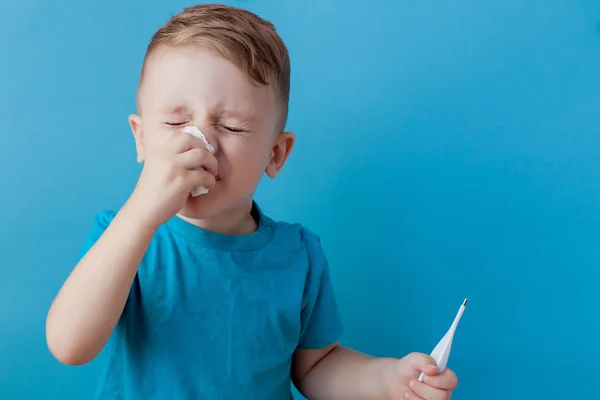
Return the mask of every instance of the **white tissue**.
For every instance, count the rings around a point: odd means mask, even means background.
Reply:
[[[187,133],[203,141],[206,148],[211,154],[214,153],[214,147],[208,142],[206,138],[203,134],[197,127],[193,126],[185,126],[180,132]],[[201,186],[192,190],[191,195],[194,197],[204,194],[208,193],[209,190],[205,187]]]

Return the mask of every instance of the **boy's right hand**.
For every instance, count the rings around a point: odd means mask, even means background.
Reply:
[[[199,139],[186,133],[177,132],[160,147],[146,154],[143,169],[135,189],[128,202],[128,209],[141,218],[143,223],[155,228],[166,222],[182,209],[191,191],[198,186],[203,186],[210,189],[215,185],[218,172],[217,160],[214,155],[207,151],[203,142]]]

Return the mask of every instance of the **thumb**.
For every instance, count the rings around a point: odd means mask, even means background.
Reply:
[[[426,373],[424,374],[432,376],[438,374],[438,369],[435,362],[429,355],[422,353],[415,352],[410,354],[405,357],[409,365],[416,371]]]

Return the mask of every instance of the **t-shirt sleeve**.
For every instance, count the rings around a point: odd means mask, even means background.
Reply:
[[[95,216],[92,228],[86,237],[81,248],[79,252],[78,260],[81,260],[90,249],[104,233],[106,229],[111,222],[115,215],[115,212],[109,211],[102,211]]]
[[[329,346],[339,339],[343,331],[343,326],[333,288],[329,268],[329,264],[327,259],[322,253],[317,263],[311,267],[307,282],[301,315],[301,334],[298,346],[301,349],[320,349]]]

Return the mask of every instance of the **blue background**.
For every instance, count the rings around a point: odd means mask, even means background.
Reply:
[[[600,4],[597,0],[311,1],[230,1],[274,21],[290,50],[293,67],[290,128],[298,134],[297,146],[281,177],[264,183],[257,196],[263,208],[274,217],[300,221],[319,233],[329,254],[336,289],[347,330],[342,342],[374,355],[401,356],[412,351],[429,352],[446,331],[464,297],[471,299],[457,332],[450,363],[462,381],[453,398],[464,400],[589,398],[596,393],[600,329],[600,206]],[[0,399],[82,399],[92,397],[102,358],[84,367],[63,367],[51,357],[45,345],[44,324],[49,304],[74,264],[79,249],[97,210],[119,207],[135,184],[139,171],[126,117],[135,110],[134,94],[143,53],[153,31],[189,2],[179,1],[3,1],[0,8]]]

